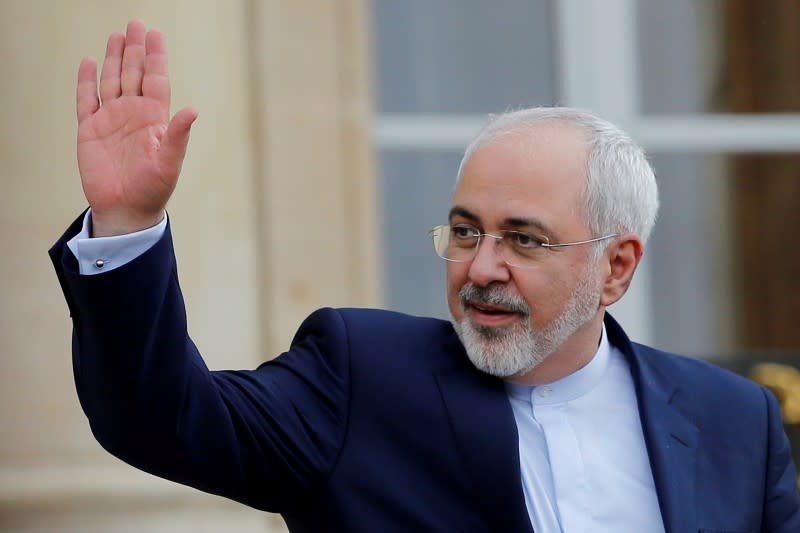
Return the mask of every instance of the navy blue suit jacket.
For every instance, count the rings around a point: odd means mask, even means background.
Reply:
[[[78,220],[50,251],[74,322],[73,349],[74,374],[79,398],[96,438],[111,453],[140,469],[263,509],[282,513],[292,532],[419,532],[532,532],[521,487],[516,426],[502,381],[473,369],[449,323],[377,310],[325,309],[315,312],[300,326],[289,351],[251,371],[209,371],[187,333],[185,313],[169,231],[152,249],[126,266],[99,276],[78,276],[76,263],[64,242],[80,229]],[[617,323],[605,317],[609,341],[624,353],[634,378],[641,419],[666,532],[800,532],[800,506],[795,471],[775,399],[760,386],[712,366],[631,343]]]

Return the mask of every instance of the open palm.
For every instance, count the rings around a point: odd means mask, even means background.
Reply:
[[[96,64],[92,58],[83,59],[79,70],[77,92],[78,136],[77,145],[78,161],[84,192],[92,210],[94,236],[128,233],[151,226],[160,220],[165,206],[175,186],[185,154],[191,126],[198,113],[190,108],[183,109],[169,120],[170,92],[164,36],[156,30],[147,31],[140,21],[132,21],[128,26],[126,35],[115,33],[109,37],[101,78],[98,98]]]

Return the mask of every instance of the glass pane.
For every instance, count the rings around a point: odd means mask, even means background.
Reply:
[[[376,52],[375,56],[378,111],[392,113],[479,113],[503,111],[510,106],[551,105],[556,101],[553,44],[554,11],[551,0],[522,1],[518,0],[441,0],[434,2],[427,0],[374,0],[373,5]]]
[[[718,157],[672,153],[650,155],[650,160],[656,172],[661,200],[661,206],[657,222],[646,251],[650,258],[653,308],[653,342],[656,347],[669,351],[707,358],[717,357],[722,353],[731,354],[736,352],[731,312],[732,307],[723,305],[724,299],[730,295],[731,262],[727,220],[727,183],[723,175],[724,160]]]
[[[786,245],[800,240],[800,211],[797,206],[800,190],[799,155],[705,155],[674,153],[650,154],[658,177],[662,201],[660,216],[648,247],[652,266],[653,318],[656,347],[700,357],[800,362],[800,331],[796,326],[796,317],[800,312],[800,254],[797,247]]]
[[[717,112],[735,113],[800,112],[800,72],[797,68],[797,58],[800,54],[800,3],[744,0],[672,0],[668,2],[644,1],[636,2],[639,34],[639,58],[642,112],[646,114]]]
[[[640,84],[642,112],[646,114],[709,112],[709,105],[720,66],[718,51],[720,36],[719,3],[725,0],[711,0],[700,2],[693,0],[672,0],[668,2],[636,2],[638,10]]]
[[[461,158],[461,153],[425,153],[390,151],[384,150],[380,155],[384,247],[385,281],[385,300],[390,309],[407,313],[445,318],[449,317],[446,302],[444,261],[435,254],[432,242],[427,234],[429,229],[438,224],[446,223],[448,211],[452,198],[458,166]]]

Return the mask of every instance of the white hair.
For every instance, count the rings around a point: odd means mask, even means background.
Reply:
[[[583,216],[588,227],[595,237],[617,233],[630,232],[636,234],[646,243],[656,220],[659,203],[657,186],[653,170],[646,158],[644,151],[624,132],[613,124],[585,110],[562,107],[534,107],[492,116],[477,136],[466,148],[458,173],[459,181],[469,159],[477,148],[485,143],[506,135],[523,133],[528,129],[553,121],[575,126],[588,134],[588,151],[586,175],[586,184],[583,201]],[[608,243],[602,240],[595,249],[599,255]]]

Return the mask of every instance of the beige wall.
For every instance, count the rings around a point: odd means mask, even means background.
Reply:
[[[101,58],[109,31],[123,31],[127,20],[135,16],[166,32],[173,83],[173,110],[192,104],[200,110],[180,184],[169,207],[192,334],[212,368],[250,367],[285,348],[301,318],[321,305],[378,305],[379,284],[374,206],[375,188],[369,136],[371,111],[366,0],[187,0],[115,1],[1,0],[0,5],[0,120],[0,247],[0,428],[0,530],[34,531],[220,530],[223,523],[242,531],[266,530],[272,519],[263,514],[144,475],[108,456],[92,439],[73,390],[70,365],[68,313],[45,251],[84,206],[75,161],[74,85],[78,61],[86,54]],[[319,247],[309,248],[303,234],[314,235]]]

